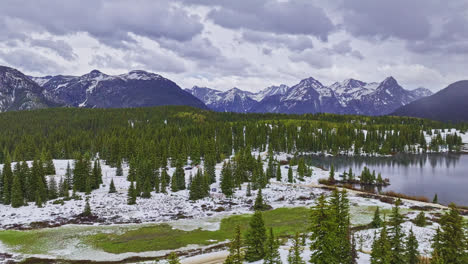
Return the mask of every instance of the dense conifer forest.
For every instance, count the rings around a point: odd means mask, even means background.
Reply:
[[[208,155],[213,155],[216,160],[245,148],[265,150],[269,146],[273,152],[299,152],[369,154],[390,154],[398,152],[416,152],[420,149],[437,151],[439,147],[447,145],[452,151],[456,151],[461,142],[459,137],[448,136],[444,138],[435,132],[433,136],[431,129],[458,128],[464,132],[467,128],[466,124],[451,125],[429,120],[389,116],[375,117],[335,115],[331,114],[299,115],[218,113],[182,106],[128,109],[84,109],[64,108],[4,113],[0,115],[0,163],[5,162],[8,153],[13,161],[32,160],[44,153],[55,159],[70,159],[87,153],[94,158],[98,152],[100,158],[115,165],[123,160],[129,161],[133,158],[144,157],[149,160],[162,162],[166,158],[170,160],[191,158],[196,163]],[[426,131],[435,139],[428,143],[421,134]]]
[[[428,120],[396,117],[380,117],[346,116],[327,114],[303,115],[217,113],[187,107],[159,107],[155,108],[123,109],[75,109],[69,108],[5,113],[0,116],[0,150],[0,163],[5,163],[0,183],[1,202],[17,207],[29,202],[34,202],[40,207],[45,201],[69,195],[67,190],[89,193],[102,183],[102,174],[98,159],[104,160],[113,167],[117,167],[117,175],[122,175],[122,163],[128,163],[130,168],[127,180],[132,183],[128,195],[128,204],[134,204],[136,197],[149,198],[152,191],[166,193],[169,187],[173,192],[189,188],[191,201],[209,196],[209,185],[216,181],[215,165],[235,153],[234,159],[223,167],[221,181],[222,192],[229,197],[242,184],[248,182],[248,188],[254,190],[265,188],[271,178],[281,178],[278,161],[273,159],[273,152],[300,153],[324,153],[354,155],[383,155],[401,152],[417,153],[429,151],[437,152],[442,146],[451,151],[460,150],[461,138],[455,134],[442,137],[439,132],[452,126]],[[67,176],[58,183],[54,180],[47,180],[47,175],[55,174],[52,159],[75,159],[73,169],[67,167]],[[203,172],[200,168],[186,187],[184,168],[189,163],[192,167],[203,162]],[[294,158],[291,165],[299,164],[298,173],[300,180],[311,173],[303,159]],[[251,156],[251,150],[268,151],[269,157],[266,172],[259,157]],[[169,165],[177,168],[172,178],[166,173]],[[288,182],[293,183],[292,169],[288,173]],[[426,141],[424,133],[433,136],[430,142]],[[459,129],[463,131],[466,127],[458,124]],[[368,172],[369,179],[377,179]],[[30,167],[25,161],[33,161]],[[362,176],[361,181],[367,178]]]
[[[103,185],[102,161],[115,168],[115,176],[124,176],[123,165],[128,169],[126,180],[130,183],[127,193],[127,205],[134,206],[139,199],[149,199],[153,195],[188,190],[188,200],[196,201],[210,196],[210,185],[217,181],[215,165],[223,162],[219,177],[220,192],[228,199],[246,185],[246,196],[252,196],[252,191],[257,191],[252,208],[255,212],[243,239],[238,227],[230,247],[230,254],[225,263],[240,263],[244,259],[250,262],[264,259],[266,263],[280,263],[278,250],[280,242],[272,230],[266,230],[262,212],[272,208],[263,198],[262,189],[268,188],[271,179],[289,184],[304,181],[304,177],[311,177],[314,169],[307,165],[301,154],[366,155],[386,155],[398,153],[455,152],[460,150],[462,139],[457,133],[441,133],[456,127],[462,134],[468,127],[464,124],[451,125],[428,120],[387,116],[381,117],[349,116],[327,114],[301,115],[217,113],[188,107],[159,107],[132,109],[73,109],[69,108],[5,113],[0,115],[0,163],[4,164],[0,174],[0,203],[16,208],[33,203],[39,208],[49,202],[63,205],[66,201],[83,199],[80,193],[86,197],[86,204],[80,217],[93,217],[88,195]],[[357,263],[356,239],[350,225],[350,205],[346,191],[334,189],[329,198],[321,194],[312,210],[309,221],[311,261],[315,263]],[[370,226],[381,230],[375,233],[372,246],[371,263],[419,263],[418,243],[412,231],[407,236],[401,229],[403,220],[397,200],[388,221],[381,217],[378,206]],[[450,211],[441,217],[441,227],[434,238],[432,258],[447,263],[463,263],[467,254],[452,255],[452,249],[461,249],[466,241],[465,236],[457,237],[458,244],[450,245],[449,236],[455,236],[455,229],[463,234],[460,215],[452,204]],[[357,180],[358,172],[346,172],[338,178],[332,165],[326,183],[355,183],[380,186],[386,184],[381,175],[365,167]],[[288,263],[304,263],[301,256],[307,235],[296,233],[288,257]],[[67,166],[65,175],[57,181],[53,159],[75,160]],[[278,153],[287,153],[293,156],[288,161],[287,175],[282,175]],[[418,226],[424,226],[426,219],[423,212],[413,222]],[[185,170],[194,168],[202,164],[186,183]],[[113,179],[108,188],[109,195],[117,192]],[[254,151],[267,153],[265,157],[254,155]],[[177,256],[171,255],[172,261],[177,261]],[[170,174],[169,168],[176,168]]]

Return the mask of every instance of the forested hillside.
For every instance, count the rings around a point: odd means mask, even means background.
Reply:
[[[268,144],[274,152],[303,152],[371,154],[389,154],[397,152],[438,151],[440,147],[446,146],[455,152],[460,142],[458,137],[432,135],[431,129],[445,129],[450,125],[428,120],[399,117],[379,117],[347,116],[327,114],[302,115],[218,113],[182,106],[131,109],[80,109],[66,108],[4,113],[0,115],[0,150],[0,163],[4,162],[7,152],[13,160],[32,160],[44,153],[54,158],[75,158],[78,153],[94,156],[98,153],[100,158],[112,163],[122,159],[129,160],[136,157],[144,157],[155,160],[162,160],[166,158],[191,158],[195,160],[202,158],[209,152],[213,152],[217,160],[221,160],[221,156],[225,156],[244,148],[265,150]],[[425,139],[424,135],[433,136],[432,144]],[[461,130],[466,129],[466,125],[457,125]]]

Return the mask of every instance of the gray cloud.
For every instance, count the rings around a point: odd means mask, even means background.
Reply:
[[[311,48],[314,46],[311,38],[303,35],[296,36],[294,35],[279,35],[272,33],[268,33],[256,31],[246,30],[242,32],[242,39],[254,43],[259,43],[264,44],[275,47],[285,47],[291,50],[296,51],[302,51],[306,49]]]
[[[109,68],[120,69],[124,69],[129,66],[129,63],[122,60],[121,58],[107,54],[95,54],[97,55],[93,55],[91,60],[88,65],[99,67],[97,68]]]
[[[431,28],[429,18],[426,14],[429,8],[426,4],[429,0],[414,0],[410,1],[404,0],[385,1],[367,0],[362,0],[358,1],[342,1],[343,23],[344,28],[356,36],[374,37],[384,39],[391,37],[413,40],[423,39],[429,36]]]
[[[127,69],[143,69],[157,72],[176,73],[180,73],[186,71],[186,67],[183,61],[175,56],[168,54],[166,54],[152,50],[143,48],[135,48],[128,51],[122,56],[115,56],[108,54],[102,54],[94,55],[89,64],[93,66],[108,68]]]
[[[408,49],[413,52],[420,53],[429,53],[433,52],[448,53],[466,53],[466,45],[468,41],[468,30],[465,29],[468,22],[468,2],[464,0],[414,0],[410,1],[404,0],[385,1],[367,0],[362,0],[358,1],[340,1],[340,9],[343,20],[343,28],[355,36],[360,37],[366,37],[380,40],[384,40],[388,38],[394,38],[405,40]]]
[[[179,55],[183,57],[190,58],[198,60],[204,60],[209,61],[213,60],[217,57],[222,56],[220,50],[212,44],[210,39],[198,36],[190,40],[183,42],[175,40],[165,38],[161,38],[157,41],[161,47],[173,51]]]
[[[86,32],[103,43],[115,47],[121,47],[128,43],[136,42],[129,33],[154,39],[163,37],[183,41],[188,40],[201,32],[203,27],[198,16],[190,15],[184,10],[173,5],[167,0],[156,1],[146,0],[138,0],[132,1],[116,0],[112,1],[98,0],[67,1],[59,0],[37,0],[33,1],[21,0],[4,0],[0,11],[0,15],[7,19],[18,19],[37,26],[42,31],[46,31],[55,35],[66,35],[78,32]]]
[[[336,54],[340,55],[344,55],[351,56],[357,58],[361,60],[365,58],[364,57],[358,50],[354,50],[351,45],[351,41],[349,40],[343,40],[343,41],[333,44],[331,48],[327,49],[324,49],[324,53],[325,52],[331,55],[336,55]]]
[[[54,52],[58,55],[67,60],[73,60],[77,58],[77,56],[74,52],[72,47],[64,41],[62,40],[40,39],[31,39],[30,42],[31,45],[36,47],[40,47],[48,49]]]
[[[228,0],[184,0],[184,2],[204,5],[217,6],[218,8],[212,9],[207,16],[215,23],[226,28],[235,29],[244,29],[281,34],[306,35],[313,35],[323,40],[327,40],[329,35],[335,28],[331,20],[325,13],[323,9],[315,5],[311,1],[305,0],[292,0],[288,1],[266,0],[238,0],[234,1]]]
[[[47,74],[53,72],[57,73],[61,71],[62,67],[55,62],[56,61],[51,60],[46,57],[31,51],[27,50],[20,49],[9,52],[0,51],[0,58],[4,61],[9,65],[13,67],[20,68],[26,71],[31,72],[35,72],[43,74]]]
[[[267,48],[263,48],[262,51],[263,54],[266,55],[271,55],[272,53],[272,49]]]
[[[289,57],[292,61],[299,62],[304,62],[306,63],[312,67],[317,69],[322,68],[328,68],[332,66],[333,64],[331,57],[325,52],[318,50],[311,49],[307,49],[300,53],[296,53],[289,56]]]

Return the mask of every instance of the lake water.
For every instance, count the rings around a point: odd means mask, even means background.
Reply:
[[[439,203],[446,204],[453,202],[459,205],[468,205],[468,155],[450,154],[428,154],[426,155],[397,155],[390,157],[347,157],[341,156],[333,157],[313,156],[307,157],[308,163],[317,166],[322,166],[328,169],[332,163],[336,170],[340,172],[346,171],[351,167],[354,173],[359,175],[365,166],[382,174],[382,178],[390,178],[390,186],[384,187],[383,191],[389,190],[410,195],[426,196],[431,202],[436,192],[438,195]]]

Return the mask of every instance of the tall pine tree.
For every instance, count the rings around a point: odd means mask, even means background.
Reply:
[[[249,224],[249,228],[246,235],[246,252],[245,259],[250,262],[258,261],[265,257],[265,252],[264,243],[267,238],[266,234],[266,230],[262,214],[260,211],[255,211],[254,215],[252,216]]]

